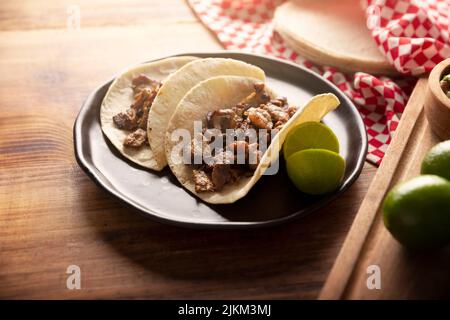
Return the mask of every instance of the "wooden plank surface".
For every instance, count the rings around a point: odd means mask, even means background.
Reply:
[[[42,1],[29,0],[15,1],[9,0],[0,4],[0,217],[0,298],[316,298],[336,257],[376,169],[367,163],[360,178],[343,196],[328,207],[304,219],[272,229],[249,231],[201,231],[181,229],[152,222],[126,208],[100,189],[78,168],[73,155],[72,126],[81,104],[91,90],[126,66],[160,56],[187,51],[217,50],[221,48],[219,43],[195,18],[182,0],[154,1],[78,0],[81,16],[80,30],[67,29],[68,9],[73,2],[68,0]],[[81,267],[81,290],[67,290],[66,285],[66,269],[71,263]]]
[[[320,295],[321,299],[434,299],[450,297],[450,278],[448,274],[450,267],[450,248],[422,253],[409,251],[402,247],[390,234],[384,226],[382,219],[382,201],[389,190],[395,185],[420,174],[420,164],[427,151],[439,141],[438,137],[432,132],[424,113],[423,106],[427,84],[427,79],[423,78],[419,80],[413,93],[385,158],[377,173],[359,210],[352,227]],[[374,265],[378,266],[380,271],[381,289],[369,289],[366,283],[368,276],[367,268]]]

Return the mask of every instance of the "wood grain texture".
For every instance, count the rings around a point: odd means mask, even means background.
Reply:
[[[316,298],[323,284],[376,170],[367,163],[360,178],[346,193],[327,208],[298,221],[282,226],[265,230],[241,231],[208,231],[186,230],[151,222],[123,206],[95,185],[76,164],[73,153],[72,126],[81,104],[91,90],[126,66],[160,56],[186,51],[216,50],[221,48],[212,35],[200,25],[183,1],[111,1],[79,1],[82,17],[80,30],[66,30],[66,8],[73,1],[2,1],[0,7],[0,157],[0,298]],[[66,269],[71,263],[81,267],[82,290],[66,290]]]
[[[447,274],[450,269],[450,248],[426,253],[411,252],[402,247],[390,234],[384,226],[382,219],[382,202],[387,192],[395,185],[420,174],[420,164],[427,151],[439,141],[438,137],[433,133],[425,116],[423,107],[427,85],[427,79],[420,79],[414,90],[396,133],[381,166],[376,174],[335,263],[320,295],[320,299],[413,299],[450,298],[450,279]],[[367,268],[371,265],[376,265],[380,267],[381,273],[381,290],[368,289],[366,283],[368,277]]]

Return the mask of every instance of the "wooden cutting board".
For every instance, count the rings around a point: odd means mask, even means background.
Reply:
[[[421,162],[426,152],[439,141],[432,132],[425,116],[423,107],[427,83],[427,79],[419,79],[407,106],[393,140],[381,165],[363,201],[338,257],[319,296],[320,299],[383,299],[450,298],[450,248],[425,253],[409,252],[404,248],[392,237],[383,224],[381,208],[383,199],[392,186],[419,174]],[[374,271],[378,266],[379,270],[381,288],[368,289],[367,279],[379,271]],[[373,276],[369,282],[374,285]]]

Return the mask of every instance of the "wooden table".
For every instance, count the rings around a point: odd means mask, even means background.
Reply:
[[[156,57],[186,51],[216,50],[222,48],[213,36],[198,22],[185,3],[180,0],[160,1],[78,0],[79,7],[70,7],[71,0],[38,1],[34,0],[8,1],[0,3],[0,298],[316,298],[330,270],[376,170],[373,166],[366,164],[360,178],[346,193],[327,208],[305,218],[280,227],[254,231],[201,231],[182,229],[151,222],[120,204],[94,184],[76,164],[73,153],[72,126],[81,104],[91,90],[124,67]],[[73,263],[81,268],[81,290],[67,290],[66,285],[66,268]],[[67,24],[75,27],[78,8],[81,16],[80,28],[67,28]]]

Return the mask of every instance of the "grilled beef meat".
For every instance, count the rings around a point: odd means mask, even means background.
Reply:
[[[211,175],[211,179],[214,186],[215,190],[221,190],[225,184],[229,182],[231,180],[230,165],[226,164],[215,164],[213,167]]]
[[[247,112],[250,123],[254,125],[256,128],[261,129],[265,129],[269,130],[272,129],[273,125],[272,119],[270,114],[265,110],[261,107],[257,108],[252,107]],[[261,105],[264,106],[266,105]]]
[[[141,74],[132,79],[132,85],[135,90],[136,87],[143,86],[155,86],[155,87],[159,85],[159,82],[156,81],[150,78],[146,75],[145,74]]]
[[[128,109],[125,114],[124,112],[120,113],[114,116],[113,117],[113,121],[118,128],[122,130],[133,131],[136,127],[136,114],[134,109]]]
[[[258,149],[258,145],[257,143],[253,143],[248,146],[248,165],[250,170],[255,170],[257,167],[262,157],[262,152]]]
[[[191,143],[191,155],[193,160],[196,155],[208,155],[194,164],[193,177],[196,192],[211,192],[220,191],[226,185],[237,181],[243,176],[251,176],[261,160],[263,154],[255,140],[261,142],[267,138],[267,147],[270,142],[270,132],[274,129],[279,129],[295,114],[296,108],[288,106],[286,98],[271,99],[265,88],[263,83],[259,83],[254,86],[255,91],[234,107],[216,110],[207,114],[205,119],[206,130],[194,138]],[[228,141],[224,140],[223,147],[214,154],[206,134],[209,129],[219,129],[223,138],[227,129],[234,129],[234,135],[239,137],[227,145]],[[258,129],[266,129],[265,134]],[[257,137],[251,137],[252,133]],[[244,136],[244,140],[239,138]]]
[[[235,112],[231,109],[221,109],[216,111],[210,112],[207,115],[207,120],[208,128],[213,129],[218,129],[222,131],[224,133],[226,129],[233,128],[236,126],[237,116]]]
[[[138,128],[133,132],[127,135],[124,141],[124,145],[128,147],[135,148],[139,148],[144,145],[147,141],[147,133],[144,129]]]
[[[132,79],[132,85],[134,96],[134,103],[124,112],[122,112],[113,116],[113,121],[117,128],[130,132],[124,140],[123,145],[127,147],[138,148],[148,143],[146,131],[147,129],[147,123],[149,111],[160,87],[160,83],[151,79],[145,75],[142,74]]]
[[[214,185],[210,178],[205,171],[201,170],[195,170],[194,168],[193,173],[193,177],[195,185],[195,190],[197,193],[209,191],[215,191]]]

